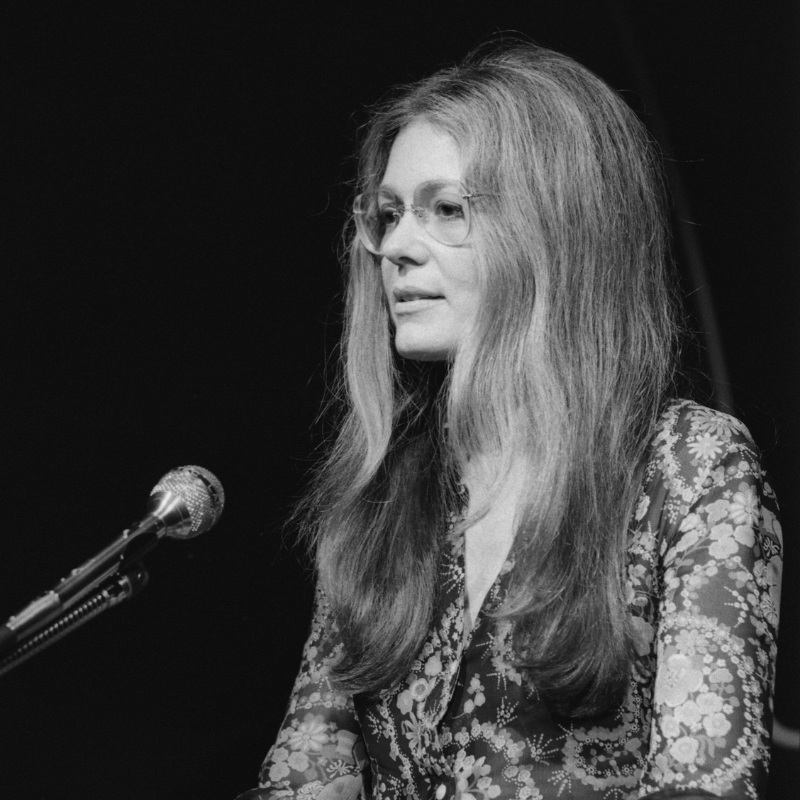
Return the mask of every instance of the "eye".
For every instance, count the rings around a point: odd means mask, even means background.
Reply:
[[[445,222],[454,221],[462,221],[465,217],[465,211],[462,202],[453,198],[437,198],[434,203],[433,208],[433,212],[437,218]]]
[[[390,204],[383,204],[378,207],[376,214],[377,223],[381,229],[385,230],[392,227],[397,224],[402,214],[401,210],[396,205]]]

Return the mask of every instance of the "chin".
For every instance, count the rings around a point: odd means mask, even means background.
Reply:
[[[419,361],[438,361],[451,360],[453,353],[453,348],[449,346],[437,345],[430,342],[405,342],[402,337],[396,337],[395,342],[395,348],[397,352],[402,358]]]

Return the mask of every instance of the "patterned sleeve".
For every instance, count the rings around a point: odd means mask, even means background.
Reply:
[[[733,418],[691,405],[666,429],[657,444],[663,503],[661,514],[661,579],[654,706],[648,767],[642,780],[639,796],[657,797],[686,796],[680,791],[729,798],[764,798],[766,790],[781,573],[781,534],[774,494],[764,479],[756,449],[743,425]]]
[[[296,797],[305,800],[353,800],[362,790],[362,772],[366,767],[363,743],[351,696],[343,694],[332,688],[328,677],[331,664],[339,657],[341,645],[336,641],[336,631],[325,596],[318,590],[311,632],[304,649],[300,670],[291,695],[287,713],[274,744],[261,767],[258,788],[240,795],[236,800],[259,800]]]

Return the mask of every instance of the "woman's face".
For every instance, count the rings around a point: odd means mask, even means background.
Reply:
[[[439,360],[451,357],[475,319],[479,304],[474,227],[464,244],[453,246],[441,243],[432,237],[413,213],[405,213],[383,241],[381,267],[385,293],[395,331],[395,347],[402,357],[420,360]],[[393,196],[406,207],[413,205],[414,191],[419,184],[430,181],[463,181],[464,171],[459,149],[452,138],[427,122],[420,120],[403,129],[394,141],[381,186],[381,193]]]

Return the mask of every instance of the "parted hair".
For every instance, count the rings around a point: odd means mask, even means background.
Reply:
[[[640,120],[602,80],[570,58],[530,43],[479,50],[461,63],[392,93],[371,115],[360,149],[357,192],[374,190],[381,181],[395,136],[413,121],[424,120],[452,137],[468,165],[463,180],[469,191],[485,195],[473,207],[473,233],[481,297],[479,317],[447,364],[420,364],[400,358],[393,350],[391,325],[378,262],[347,229],[345,323],[338,381],[333,390],[337,433],[299,511],[315,555],[318,580],[331,605],[344,651],[332,674],[338,686],[350,692],[373,694],[406,676],[429,631],[437,598],[437,568],[447,524],[460,510],[458,483],[471,456],[500,452],[506,470],[513,454],[523,460],[527,482],[512,550],[515,561],[508,598],[494,616],[512,621],[516,664],[556,713],[579,717],[609,709],[623,698],[636,645],[625,594],[626,539],[653,428],[671,393],[679,325],[668,247],[659,159]]]

